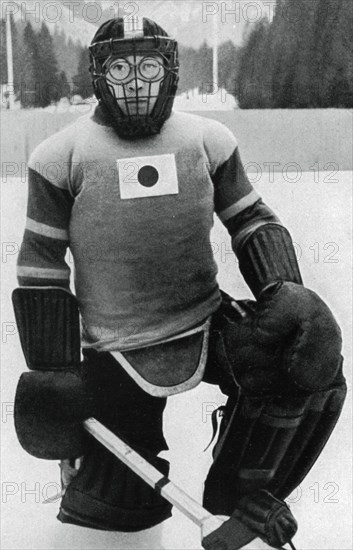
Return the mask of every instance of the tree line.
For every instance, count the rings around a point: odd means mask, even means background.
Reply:
[[[30,22],[24,24],[14,21],[11,16],[12,41],[13,49],[14,83],[15,96],[21,103],[21,107],[45,107],[59,100],[63,97],[71,97],[76,93],[84,99],[92,96],[93,92],[91,77],[89,73],[89,56],[87,47],[66,38],[64,31],[56,28],[52,35],[43,21],[39,32],[35,32]],[[212,85],[212,50],[205,42],[200,48],[196,49],[180,46],[180,53],[181,65],[179,91],[187,91],[198,87],[202,91],[208,91]],[[230,40],[219,47],[220,71],[220,78],[222,82],[226,82],[228,90],[233,93],[235,84],[234,75],[234,69],[237,65],[237,49]],[[0,20],[0,64],[1,84],[6,85],[8,81],[7,70],[6,41],[6,24],[5,20]]]
[[[248,28],[243,46],[236,46],[229,40],[218,47],[219,84],[238,99],[239,108],[280,108],[353,107],[353,42],[351,32],[353,25],[353,0],[277,0],[275,13],[271,22],[265,17]],[[89,57],[87,47],[66,38],[64,31],[56,29],[52,36],[44,22],[37,34],[29,23],[16,23],[11,19],[14,62],[14,87],[23,107],[44,107],[62,98],[78,94],[85,98],[92,96],[93,92],[89,70]],[[212,48],[205,42],[197,49],[180,45],[180,72],[179,93],[198,88],[202,93],[212,92]],[[6,47],[6,22],[0,19],[0,62],[1,84],[7,84]]]
[[[180,68],[179,92],[186,92],[196,88],[202,93],[211,93],[214,91],[213,74],[213,50],[205,42],[197,49],[179,46]],[[239,67],[240,49],[230,40],[219,45],[218,52],[218,85],[234,95]]]
[[[79,42],[74,43],[71,39],[67,40],[64,32],[56,29],[52,36],[44,21],[38,32],[35,32],[30,22],[24,24],[20,22],[15,23],[11,16],[11,26],[13,58],[14,89],[16,100],[20,101],[22,107],[27,108],[39,107],[43,108],[58,101],[64,97],[70,97],[75,94],[80,94],[83,83],[81,82],[79,73],[80,65],[84,64],[87,71],[86,80],[90,87],[86,97],[93,94],[88,71],[88,55],[87,48],[82,46]],[[0,20],[0,63],[1,85],[8,84],[6,41],[6,24],[5,20]]]
[[[240,108],[321,108],[334,107],[349,108],[353,107],[353,4],[352,0],[277,0],[275,15],[270,23],[267,18],[260,20],[249,35],[240,53],[239,68],[236,80],[235,95],[237,96]]]

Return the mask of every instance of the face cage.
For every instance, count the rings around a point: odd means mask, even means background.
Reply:
[[[153,111],[160,93],[161,85],[159,81],[156,94],[151,94],[152,83],[148,83],[148,89],[146,94],[139,94],[137,89],[136,96],[132,99],[127,93],[125,85],[121,85],[124,96],[117,98],[114,87],[108,82],[107,83],[108,89],[115,100],[117,109],[119,109],[122,116],[131,120],[143,117],[148,117],[153,115]],[[135,76],[134,78],[136,89],[137,87],[137,79]],[[119,102],[124,102],[124,110],[119,103]]]
[[[162,58],[164,70],[164,76],[156,81],[149,81],[138,75],[136,68],[133,69],[133,76],[127,81],[123,83],[114,85],[111,81],[106,78],[106,73],[105,69],[109,63],[115,56],[109,56],[103,64],[101,74],[97,75],[105,80],[109,91],[115,100],[117,109],[119,109],[120,114],[131,121],[141,118],[153,117],[153,112],[157,102],[158,98],[163,96],[163,92],[166,87],[165,82],[169,80],[168,77],[171,74],[175,74],[172,69],[167,68],[168,59],[163,55],[158,52],[158,56]],[[140,92],[138,88],[138,81],[144,81],[144,91]],[[117,97],[116,90],[114,86],[119,87],[122,92],[122,96]],[[129,54],[133,56],[135,68],[136,66],[137,54]],[[129,95],[129,87],[133,83],[132,89],[133,93]],[[119,103],[119,102],[124,102],[124,110]],[[152,55],[156,55],[155,51]]]
[[[96,95],[106,108],[111,116],[118,133],[124,137],[136,137],[158,133],[161,127],[170,114],[176,91],[178,79],[177,43],[168,37],[147,37],[141,41],[116,39],[94,44],[90,48],[92,59],[91,70]],[[104,68],[110,60],[117,57],[133,56],[136,64],[136,56],[152,56],[162,57],[164,64],[165,75],[158,83],[158,88],[152,96],[151,89],[154,82],[149,83],[147,95],[136,94],[134,101],[129,104],[126,84],[121,85],[124,94],[123,98],[117,98],[113,87],[106,79]],[[118,104],[118,99],[124,102],[126,113]],[[134,77],[136,89],[138,78],[134,70]],[[139,99],[146,99],[147,103],[139,104]],[[156,99],[154,106],[150,108],[152,99]]]

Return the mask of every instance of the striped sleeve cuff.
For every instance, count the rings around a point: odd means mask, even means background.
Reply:
[[[259,194],[254,190],[250,192],[250,193],[231,205],[218,213],[219,218],[223,222],[237,215],[247,208],[251,206],[257,202],[260,198]]]
[[[70,279],[70,269],[61,269],[43,268],[35,266],[17,266],[17,273],[18,277],[24,277],[34,279],[47,279],[66,280]]]
[[[238,148],[236,148],[230,156],[216,171],[212,177],[215,192],[214,197],[215,210],[217,214],[223,222],[233,217],[255,203],[260,198],[249,181],[241,160]]]

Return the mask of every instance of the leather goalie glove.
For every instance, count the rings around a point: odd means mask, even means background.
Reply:
[[[325,388],[334,380],[341,365],[341,353],[342,342],[340,329],[330,309],[317,294],[303,286],[292,240],[287,230],[282,225],[269,223],[260,227],[251,234],[238,251],[239,267],[247,283],[257,299],[256,313],[252,319],[252,334],[259,346],[281,349],[282,365],[286,370],[290,382],[300,390],[311,392]]]
[[[227,364],[231,365],[231,371],[245,394],[255,396],[262,396],[306,394],[326,389],[336,379],[341,367],[341,335],[340,330],[330,310],[315,293],[296,283],[278,283],[263,293],[257,302],[246,300],[236,302],[229,296],[223,293],[222,307],[219,314],[214,317],[212,328],[212,347],[209,353],[210,363],[219,364],[225,352]],[[224,393],[229,393],[225,386]]]

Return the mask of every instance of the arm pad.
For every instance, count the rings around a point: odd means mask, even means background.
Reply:
[[[13,292],[12,297],[16,321],[22,347],[28,368],[32,370],[65,370],[79,366],[80,362],[80,339],[79,312],[75,296],[65,289],[58,287],[18,287]]]
[[[286,228],[279,224],[275,223],[267,223],[257,228],[244,242],[237,251],[240,270],[246,282],[252,291],[255,297],[258,298],[262,291],[273,283],[287,281],[302,284],[302,280],[292,240],[289,233]]]

